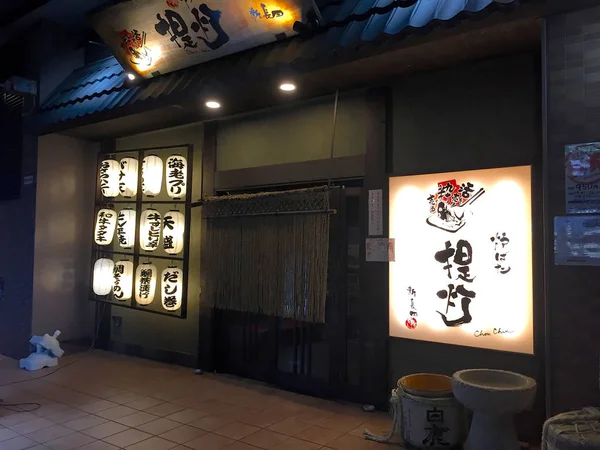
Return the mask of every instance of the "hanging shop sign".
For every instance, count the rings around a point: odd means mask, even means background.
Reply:
[[[132,298],[133,282],[133,262],[126,260],[119,261],[114,265],[113,278],[113,295],[116,300],[121,301],[125,301]]]
[[[100,181],[100,189],[103,196],[109,198],[115,198],[119,193],[119,163],[113,159],[102,160],[100,167],[99,173]]]
[[[165,214],[163,222],[163,247],[166,253],[172,255],[176,255],[183,251],[184,243],[185,217],[181,212],[175,211],[170,211]]]
[[[150,155],[143,158],[142,169],[142,191],[144,195],[151,197],[159,195],[162,187],[163,163],[159,156],[154,155]]]
[[[119,182],[119,190],[121,195],[127,198],[135,197],[137,193],[138,183],[138,159],[127,157],[120,160]]]
[[[114,263],[111,259],[101,258],[95,262],[93,270],[93,291],[96,295],[105,296],[111,292],[113,284],[113,279]]]
[[[151,252],[156,250],[158,248],[160,240],[162,219],[161,215],[156,209],[147,209],[142,214],[140,222],[140,245],[142,250]]]
[[[177,155],[172,155],[167,159],[165,173],[167,191],[170,198],[177,200],[185,198],[187,191],[187,160],[183,156]]]
[[[168,311],[176,311],[181,307],[182,303],[183,275],[183,271],[175,266],[171,266],[162,271],[161,280],[161,289],[162,299],[161,299],[163,308]]]
[[[531,179],[530,167],[506,168],[390,178],[390,237],[395,239],[396,261],[390,263],[390,336],[529,354],[533,354]]]
[[[256,0],[242,1],[220,0],[134,0],[110,6],[94,15],[92,21],[95,30],[110,48],[124,67],[146,78],[157,76],[272,42],[294,34],[293,24],[304,16],[304,0]]]
[[[600,213],[600,142],[571,145],[566,145],[565,151],[566,208],[568,214],[589,214]]]
[[[139,265],[136,271],[135,284],[135,299],[138,304],[144,306],[150,305],[154,300],[157,278],[157,269],[155,265],[150,263],[145,263],[140,265]]]
[[[118,215],[117,224],[117,236],[120,247],[124,249],[130,249],[134,247],[135,237],[136,215],[136,211],[130,208],[128,208],[120,211]]]
[[[96,244],[106,246],[112,243],[115,231],[117,220],[117,213],[111,209],[100,209],[97,214],[95,227],[94,238]]]

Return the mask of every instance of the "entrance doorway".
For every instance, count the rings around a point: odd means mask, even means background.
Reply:
[[[213,322],[215,366],[218,372],[227,373],[258,380],[286,389],[314,396],[358,401],[360,374],[359,354],[360,342],[359,326],[360,218],[360,205],[361,187],[342,187],[331,190],[330,206],[338,212],[330,217],[328,277],[325,323],[309,323],[296,320],[251,313],[222,310],[215,310]]]

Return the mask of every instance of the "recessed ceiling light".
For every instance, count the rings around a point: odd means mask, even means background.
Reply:
[[[136,78],[134,74],[130,73],[127,74],[128,79],[132,81]]]
[[[296,90],[296,85],[292,83],[286,82],[281,84],[280,83],[279,89],[286,92],[290,92]]]
[[[219,102],[212,100],[210,101],[208,101],[205,103],[206,107],[210,108],[211,109],[217,109],[221,107],[221,105]]]

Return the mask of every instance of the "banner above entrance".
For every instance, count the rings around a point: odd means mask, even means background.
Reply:
[[[94,29],[111,49],[123,67],[145,78],[151,78],[285,38],[294,34],[293,25],[304,17],[306,1],[302,0],[209,0],[205,3],[201,0],[133,0],[114,5],[95,14],[92,19]]]

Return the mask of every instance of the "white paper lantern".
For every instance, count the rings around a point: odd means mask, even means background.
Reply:
[[[116,226],[117,219],[117,215],[115,211],[111,209],[100,209],[97,214],[94,236],[94,240],[97,245],[109,245],[112,243]]]
[[[164,270],[163,271],[161,277],[161,299],[163,308],[168,311],[176,311],[181,307],[182,301],[183,275],[183,271],[177,267],[171,266]]]
[[[155,155],[150,155],[143,158],[142,169],[142,191],[144,195],[151,197],[159,195],[162,187],[163,163],[159,157]]]
[[[120,247],[124,249],[128,249],[133,248],[135,239],[136,211],[128,208],[129,209],[124,209],[119,212],[117,222],[117,236]]]
[[[111,292],[113,283],[113,277],[114,263],[111,259],[101,258],[96,261],[94,265],[93,276],[93,291],[96,295],[103,296],[107,295]]]
[[[116,197],[119,193],[119,163],[113,159],[102,160],[100,167],[100,188],[103,196],[110,198]]]
[[[138,183],[138,159],[127,157],[120,160],[119,184],[119,191],[121,195],[128,198],[136,196]]]
[[[151,252],[156,250],[159,245],[161,232],[162,218],[160,213],[154,209],[148,209],[143,211],[140,222],[140,245],[142,250]]]
[[[165,214],[163,222],[163,247],[166,253],[172,255],[177,255],[183,250],[184,244],[185,216],[181,212],[175,211],[170,211]]]
[[[136,270],[135,289],[135,298],[137,303],[144,306],[151,304],[154,300],[157,276],[157,270],[156,266],[150,263],[140,264]]]
[[[166,162],[165,175],[167,192],[170,198],[177,199],[185,198],[187,191],[187,161],[185,157],[178,155],[173,155],[168,158]]]
[[[113,273],[113,293],[115,300],[124,301],[131,299],[133,287],[133,262],[126,260],[115,262]]]

